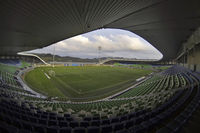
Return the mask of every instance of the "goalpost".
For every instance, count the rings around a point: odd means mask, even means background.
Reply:
[[[53,52],[53,56],[52,61],[53,59],[53,65],[52,66],[53,68],[52,69],[48,71],[48,73],[51,77],[55,77],[55,71],[53,71],[53,69],[55,66],[55,43],[54,45]]]

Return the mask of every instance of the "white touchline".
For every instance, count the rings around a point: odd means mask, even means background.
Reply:
[[[50,79],[52,79],[45,73],[44,73],[47,78]]]

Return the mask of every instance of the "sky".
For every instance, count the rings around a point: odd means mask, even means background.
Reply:
[[[27,52],[30,53],[49,53],[53,54],[54,52],[54,47],[55,49],[55,53],[56,55],[65,56],[69,56],[83,58],[88,58],[109,57],[122,57],[127,58],[148,59],[161,59],[163,55],[155,48],[145,40],[137,35],[131,32],[123,30],[115,29],[102,29],[98,30],[87,33],[80,35],[64,40],[43,48],[30,51]],[[101,50],[99,50],[99,47],[101,47]]]

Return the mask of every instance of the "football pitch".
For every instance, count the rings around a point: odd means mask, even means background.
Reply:
[[[115,67],[107,66],[60,66],[56,67],[38,67],[31,71],[26,74],[24,79],[27,84],[34,90],[50,97],[57,97],[60,99],[76,101],[86,101],[100,99],[114,94],[125,89],[134,84],[134,81],[139,78],[152,72],[151,70],[138,69],[130,68]]]

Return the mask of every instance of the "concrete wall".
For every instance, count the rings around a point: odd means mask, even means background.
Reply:
[[[182,48],[180,52],[181,53],[177,60],[178,63],[183,65],[185,67],[190,69],[194,71],[199,71],[200,73],[200,28],[196,29],[192,35],[188,38],[186,42],[183,43]]]
[[[188,51],[187,60],[187,64],[188,64],[190,69],[196,71],[200,71],[200,45],[198,44],[196,45],[192,48],[192,49]]]

